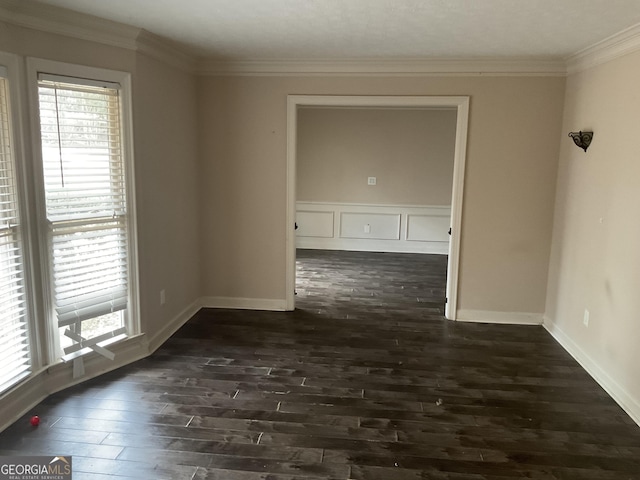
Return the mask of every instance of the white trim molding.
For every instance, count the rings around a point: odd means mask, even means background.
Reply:
[[[447,254],[449,249],[449,239],[448,230],[450,226],[451,206],[437,206],[360,204],[327,202],[308,202],[298,201],[296,205],[296,222],[299,227],[296,231],[296,247],[314,249],[432,254]]]
[[[149,354],[153,353],[177,331],[199,312],[203,306],[201,298],[197,299],[179,313],[171,320],[165,323],[163,327],[148,339],[148,350]]]
[[[541,325],[543,322],[543,314],[539,313],[513,312],[490,311],[478,310],[460,309],[457,313],[457,320],[462,322],[479,323],[507,324],[518,325]]]
[[[58,362],[36,372],[0,397],[3,415],[0,425],[0,432],[6,428],[51,394],[111,371],[143,358],[149,354],[144,335],[138,335],[109,346],[109,350],[115,354],[115,359],[111,361],[96,353],[90,353],[83,357],[85,372],[82,377],[73,379],[73,362]]]
[[[151,33],[143,29],[97,17],[50,5],[19,0],[4,0],[0,7],[0,20],[17,26],[92,42],[139,52],[174,67],[190,73],[195,73],[196,67],[196,58],[174,42]]]
[[[173,67],[188,73],[196,73],[196,58],[188,53],[174,42],[141,29],[136,39],[135,49],[139,52]]]
[[[410,109],[447,107],[456,108],[457,116],[451,208],[451,226],[452,232],[449,244],[447,279],[447,303],[445,309],[446,319],[455,320],[457,309],[457,295],[459,262],[461,238],[462,211],[469,109],[469,96],[368,96],[294,95],[287,95],[287,123],[286,184],[286,235],[285,240],[286,258],[285,262],[286,310],[295,309],[295,260],[296,238],[294,227],[296,212],[296,166],[297,144],[297,116],[298,108],[307,106],[340,107],[406,108]]]
[[[592,358],[576,343],[552,320],[545,315],[543,326],[551,335],[580,365],[618,404],[632,419],[640,427],[640,399],[635,398],[622,386],[615,380]]]
[[[292,60],[282,59],[263,60],[255,59],[221,61],[204,59],[198,63],[197,74],[211,76],[279,76],[283,75],[310,76],[440,76],[448,75],[457,76],[566,76],[565,62],[560,58],[550,57],[548,58],[458,58],[443,59],[439,58],[357,59]]]
[[[120,342],[112,344],[108,347],[115,355],[115,359],[111,361],[105,360],[102,356],[91,352],[84,357],[85,374],[79,378],[73,378],[73,362],[59,362],[39,370],[7,392],[0,396],[0,403],[3,415],[0,421],[0,432],[6,428],[51,394],[142,359],[150,355],[165,342],[181,327],[197,314],[204,303],[203,299],[197,299],[177,315],[166,323],[164,327],[150,338],[144,334],[132,336]]]
[[[46,385],[46,370],[44,369],[31,374],[31,376],[15,386],[0,397],[0,403],[3,414],[0,420],[0,432],[4,430],[51,394]]]
[[[0,6],[0,20],[22,27],[108,45],[133,50],[136,46],[136,39],[141,29],[101,18],[46,4],[19,0],[4,0]]]
[[[567,68],[567,73],[572,74],[580,72],[607,62],[630,53],[640,50],[640,23],[615,34],[566,58]]]
[[[357,58],[333,59],[242,59],[222,60],[211,58],[199,58],[186,48],[172,41],[137,27],[51,5],[20,0],[2,0],[0,7],[0,21],[32,29],[140,52],[184,71],[206,76],[280,76],[285,75],[308,76],[552,76],[565,76],[597,65],[640,49],[640,25],[633,26],[565,58],[554,56],[530,57],[380,58],[369,59]]]
[[[203,297],[201,300],[201,304],[202,308],[234,309],[250,310],[281,311],[286,311],[286,301],[282,299],[246,298],[236,297]]]

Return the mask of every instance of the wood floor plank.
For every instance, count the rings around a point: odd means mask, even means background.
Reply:
[[[216,460],[228,457],[256,458],[308,464],[321,463],[324,454],[321,449],[294,447],[289,447],[249,444],[232,444],[221,442],[189,441],[183,441],[179,443],[159,442],[147,448],[136,446],[130,441],[135,438],[121,439],[115,439],[110,440],[133,445],[125,447],[119,455],[118,459],[134,461],[146,461],[150,459],[156,459],[156,461],[166,461],[169,457],[174,458],[176,463],[206,467]]]

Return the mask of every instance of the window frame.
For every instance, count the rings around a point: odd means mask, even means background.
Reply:
[[[33,207],[29,194],[31,187],[28,181],[31,171],[27,160],[27,145],[25,141],[24,92],[24,63],[18,55],[0,51],[0,63],[6,71],[7,89],[7,105],[9,112],[9,133],[13,155],[13,159],[19,226],[20,246],[23,265],[22,273],[25,290],[25,313],[29,351],[30,368],[27,373],[0,392],[0,396],[13,389],[17,385],[38,373],[46,366],[46,348],[41,340],[44,335],[41,323],[37,322],[38,314],[38,286],[35,280],[33,238]]]
[[[140,333],[138,253],[135,184],[135,165],[133,139],[132,88],[130,73],[100,68],[84,66],[36,58],[27,58],[27,79],[31,126],[32,166],[34,183],[35,211],[38,227],[39,266],[42,280],[42,291],[41,298],[47,333],[47,363],[58,363],[63,355],[59,343],[58,323],[53,303],[53,276],[47,223],[42,156],[38,84],[38,74],[43,73],[59,76],[102,81],[120,84],[120,104],[122,139],[122,148],[125,166],[127,206],[128,258],[129,305],[125,317],[125,325],[130,338]]]

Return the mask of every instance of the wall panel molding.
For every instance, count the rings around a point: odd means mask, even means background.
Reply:
[[[304,206],[296,212],[296,225],[304,225],[304,236],[310,238],[333,238],[335,234],[334,226],[335,224],[335,213],[333,210],[325,211],[304,210]]]
[[[375,212],[376,207],[372,207],[372,211],[364,212],[349,211],[348,206],[340,212],[340,223],[339,238],[343,239],[384,240],[392,240],[397,241],[401,239],[400,232],[402,214],[394,212],[392,213]]]
[[[451,220],[451,208],[446,206],[381,205],[377,204],[359,204],[324,202],[296,202],[296,222],[299,228],[296,232],[296,248],[362,251],[447,254],[449,249],[449,238],[448,231]]]

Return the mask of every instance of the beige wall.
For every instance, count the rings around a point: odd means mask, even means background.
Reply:
[[[286,94],[377,95],[469,95],[471,99],[462,235],[459,304],[462,309],[509,312],[544,313],[556,173],[565,79],[556,77],[436,77],[203,77],[199,79],[201,150],[201,181],[203,204],[203,289],[206,296],[275,299],[285,299],[285,237],[288,226],[285,221],[286,153]]]
[[[195,77],[143,55],[137,55],[134,96],[137,198],[141,295],[141,315],[145,331],[153,333],[158,331],[201,295],[200,248],[200,201],[198,191],[198,177],[197,102]],[[166,305],[160,306],[160,289],[166,291]]]
[[[568,77],[561,142],[557,195],[546,314],[550,329],[560,329],[583,360],[605,373],[599,378],[619,387],[618,398],[627,396],[627,406],[640,419],[640,350],[639,346],[640,332],[640,223],[636,217],[640,207],[640,166],[637,139],[640,122],[640,99],[638,81],[640,77],[640,53],[636,52],[608,63]],[[574,146],[567,136],[568,131],[594,130],[593,143],[586,153]],[[589,328],[583,325],[584,309],[590,310]]]
[[[197,105],[195,77],[132,51],[0,23],[0,49],[6,52],[65,62],[131,72],[133,84],[133,111],[139,253],[141,316],[143,330],[150,338],[200,295],[200,264],[197,254],[200,250],[199,217],[199,203],[197,193],[198,162],[197,145]],[[162,287],[166,290],[167,304],[161,308],[159,304],[159,291]]]
[[[456,111],[452,109],[374,109],[336,108],[301,108],[298,112],[297,149],[297,201],[380,204],[451,205],[451,198],[456,124]],[[367,177],[376,177],[378,183],[374,186],[367,185]]]

